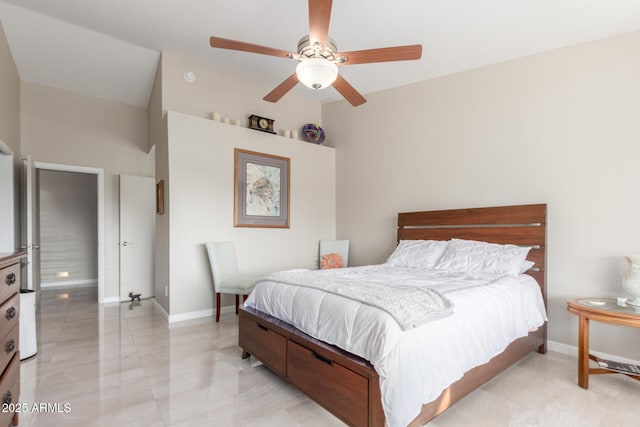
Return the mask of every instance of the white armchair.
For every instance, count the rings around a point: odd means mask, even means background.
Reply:
[[[238,275],[235,253],[232,242],[208,242],[206,245],[207,250],[214,283],[214,288],[216,295],[216,322],[219,322],[220,314],[220,294],[231,294],[235,295],[236,309],[236,314],[238,314],[239,300],[239,296],[243,295],[243,302],[256,284],[256,278]]]

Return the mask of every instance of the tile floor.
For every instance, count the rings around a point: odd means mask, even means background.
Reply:
[[[219,324],[208,318],[168,325],[155,311],[150,300],[134,306],[127,303],[98,306],[95,288],[79,287],[70,289],[41,291],[38,315],[38,354],[21,363],[21,402],[29,410],[20,417],[20,426],[292,426],[339,426],[341,422],[263,367],[250,360],[241,360],[237,340],[237,321],[234,315],[223,315]],[[467,397],[430,423],[429,427],[490,426],[637,426],[640,415],[640,382],[618,375],[592,377],[590,390],[583,390],[576,385],[576,358],[548,351],[546,355],[533,354]],[[33,410],[33,403],[59,404],[37,411]]]

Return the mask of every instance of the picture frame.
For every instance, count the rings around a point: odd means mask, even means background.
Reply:
[[[290,220],[289,216],[290,204],[290,159],[273,155],[235,148],[234,153],[234,227],[290,228]]]
[[[160,180],[156,185],[156,211],[158,215],[162,215],[164,212],[164,180]]]

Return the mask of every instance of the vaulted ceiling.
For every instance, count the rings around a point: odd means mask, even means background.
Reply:
[[[210,48],[209,37],[214,35],[295,52],[298,40],[308,32],[307,0],[0,0],[0,18],[21,79],[27,81],[139,106],[146,107],[161,50],[167,50],[199,63],[225,67],[259,81],[270,91],[295,70],[295,61],[261,55]],[[640,30],[640,0],[334,0],[329,32],[341,52],[409,44],[423,44],[423,56],[419,61],[355,65],[341,68],[340,72],[357,90],[364,94],[592,40]],[[333,87],[318,92],[298,85],[293,92],[314,101],[325,102],[342,99]]]

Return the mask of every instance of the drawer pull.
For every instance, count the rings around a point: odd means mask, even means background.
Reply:
[[[6,353],[8,354],[14,351],[15,349],[15,341],[13,338],[6,343],[5,348]]]
[[[16,275],[15,273],[11,273],[7,275],[5,281],[6,285],[10,286],[14,284],[16,281]]]
[[[2,401],[4,405],[9,405],[12,401],[12,395],[11,391],[7,391],[4,395]]]
[[[315,352],[312,352],[312,357],[330,366],[334,365],[333,364],[333,361]]]
[[[9,320],[13,319],[16,315],[16,310],[14,306],[13,306],[6,310],[6,314],[5,316],[7,320]]]
[[[268,331],[268,328],[267,327],[262,325],[258,323],[256,323],[259,328],[265,331]]]

